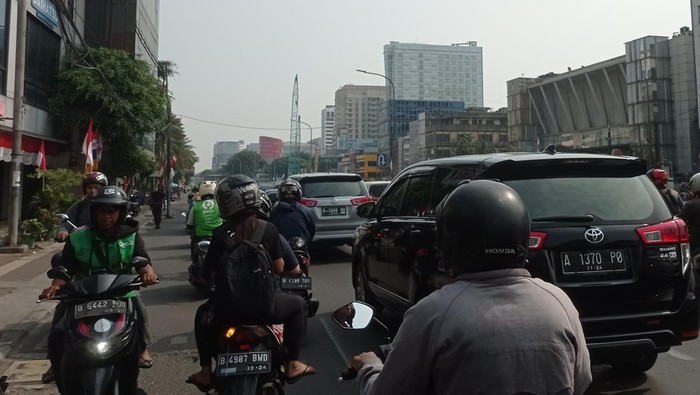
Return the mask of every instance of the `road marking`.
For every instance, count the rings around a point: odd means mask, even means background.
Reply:
[[[39,257],[35,255],[27,255],[29,256],[24,256],[13,261],[0,267],[0,277],[20,267],[33,260]]]
[[[342,348],[333,331],[329,327],[326,320],[320,320],[321,324],[325,327],[326,332],[336,349],[336,350],[344,363],[347,363],[354,354],[351,354]],[[350,355],[350,357],[347,356]]]
[[[695,358],[689,355],[679,351],[672,349],[668,351],[668,354],[676,358],[687,361],[693,361],[696,359]]]

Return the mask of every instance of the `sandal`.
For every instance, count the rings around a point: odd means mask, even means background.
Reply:
[[[139,368],[144,369],[149,369],[153,367],[153,360],[151,359],[146,359],[140,358],[139,361]]]
[[[41,382],[44,384],[48,384],[56,380],[55,379],[55,378],[52,367],[49,367],[46,372],[41,375]]]
[[[314,368],[309,365],[307,365],[305,369],[299,374],[291,378],[286,376],[285,381],[290,384],[294,384],[302,378],[308,376],[313,375],[317,372]]]
[[[194,373],[186,379],[186,383],[195,385],[198,389],[200,391],[204,393],[208,393],[212,388],[211,384],[207,384],[199,381],[196,377]]]

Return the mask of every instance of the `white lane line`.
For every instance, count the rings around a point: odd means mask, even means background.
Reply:
[[[39,258],[35,255],[31,255],[27,257],[21,257],[11,262],[0,267],[0,277],[22,266],[30,261]]]
[[[676,358],[687,361],[694,361],[695,359],[694,357],[679,351],[672,349],[668,351],[668,354]]]

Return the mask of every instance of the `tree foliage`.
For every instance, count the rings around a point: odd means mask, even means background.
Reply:
[[[170,146],[171,154],[177,158],[174,168],[175,172],[175,178],[188,182],[191,177],[194,173],[193,170],[194,166],[199,160],[195,152],[191,140],[186,136],[181,118],[173,115],[171,119],[171,124],[168,129],[170,141]]]
[[[251,151],[240,151],[232,156],[223,167],[222,171],[227,174],[245,174],[252,178],[256,178],[258,173],[265,168],[266,162],[262,159],[258,153]]]
[[[456,144],[453,148],[452,153],[454,155],[464,155],[479,154],[492,153],[497,152],[492,143],[480,139],[475,141],[474,140],[474,136],[470,134],[460,134]]]
[[[289,165],[290,156],[284,156],[274,160],[264,168],[265,172],[273,177],[290,176],[287,173]],[[292,157],[293,160],[299,160],[299,168],[301,172],[309,172],[313,171],[312,162],[311,158],[307,152],[300,152]]]

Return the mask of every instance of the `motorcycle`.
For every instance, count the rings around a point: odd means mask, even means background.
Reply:
[[[374,321],[384,329],[387,335],[385,339],[386,343],[380,346],[377,355],[384,361],[392,349],[390,333],[389,329],[374,316],[374,308],[365,302],[354,301],[343,306],[336,310],[332,315],[332,319],[337,325],[343,329],[354,330],[360,330],[366,328]],[[341,383],[356,378],[358,373],[355,369],[349,367],[342,371],[337,380]]]
[[[310,257],[306,243],[304,239],[300,237],[292,237],[288,242],[301,268],[302,272],[300,276],[282,276],[280,279],[280,287],[284,292],[301,296],[306,301],[306,313],[307,317],[313,317],[316,313],[319,307],[320,303],[317,299],[312,298],[313,294],[310,291],[312,287],[312,281],[309,275]]]
[[[201,241],[199,242],[195,248],[193,261],[188,268],[189,275],[188,279],[191,285],[193,285],[196,289],[208,291],[211,289],[211,283],[208,281],[202,278],[202,270],[206,257],[207,252],[211,241],[211,237],[206,237]]]
[[[52,364],[58,374],[57,381],[61,394],[136,394],[139,371],[139,359],[141,351],[142,330],[134,299],[126,296],[132,291],[138,290],[142,284],[141,276],[134,274],[110,274],[93,272],[89,277],[79,280],[71,278],[63,266],[50,268],[47,274],[51,279],[58,278],[68,281],[54,297],[38,301],[59,300],[66,306],[64,315],[60,324],[65,330],[63,334],[63,350],[60,360],[53,360]],[[147,263],[146,259],[138,257],[132,262],[135,267]]]
[[[137,216],[140,212],[140,203],[137,201],[129,201],[128,209],[128,213],[132,218]]]
[[[242,325],[240,326],[231,326],[218,336],[217,361],[215,372],[214,388],[218,394],[235,395],[284,395],[284,374],[282,370],[284,360],[282,343],[283,337],[283,325]]]

